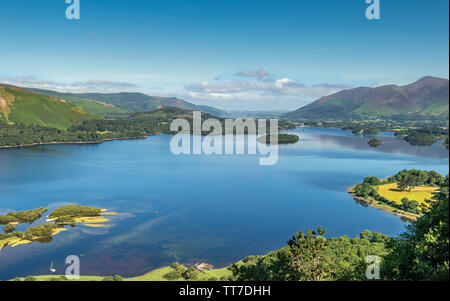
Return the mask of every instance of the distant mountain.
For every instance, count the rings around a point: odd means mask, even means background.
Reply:
[[[210,114],[218,116],[222,115],[224,111],[208,106],[196,105],[174,97],[162,97],[152,96],[141,93],[129,93],[125,92],[119,93],[61,93],[53,91],[37,89],[30,89],[32,90],[41,93],[65,99],[69,102],[73,102],[77,101],[77,104],[83,107],[87,110],[92,110],[93,103],[97,104],[96,109],[102,109],[97,106],[100,105],[109,105],[109,106],[129,113],[153,111],[160,106],[167,106],[179,108],[185,110],[198,110]],[[81,103],[82,100],[89,102],[90,103]],[[106,116],[109,114],[100,114]],[[99,113],[93,111],[91,113]]]
[[[394,118],[409,119],[439,119],[444,120],[449,118],[449,80],[432,77],[425,77],[416,82],[405,86],[389,85],[374,88],[364,87],[341,91],[337,93],[324,97],[312,103],[297,110],[283,115],[286,118],[298,120],[331,120],[354,119]]]
[[[87,112],[82,108],[68,103],[64,100],[50,96],[37,93],[17,87],[0,84],[0,122],[20,123],[28,125],[33,124],[61,129],[66,129],[73,125],[86,120],[95,119],[100,119],[100,117],[93,115]]]

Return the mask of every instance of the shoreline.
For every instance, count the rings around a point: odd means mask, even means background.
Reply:
[[[51,235],[47,236],[38,237],[34,237],[30,240],[26,239],[23,237],[11,237],[7,239],[0,241],[0,251],[8,246],[13,248],[20,245],[24,245],[34,243],[32,242],[48,239],[53,239],[53,237],[62,232],[69,230],[65,227],[71,224],[62,224],[54,229],[53,230]],[[105,225],[105,223],[109,222],[111,218],[107,218],[104,216],[113,216],[122,215],[121,213],[113,212],[109,212],[108,209],[101,209],[101,213],[99,216],[95,216],[83,217],[75,218],[76,225],[82,225],[88,227],[109,227],[109,225]],[[53,223],[57,218],[49,219],[47,217],[46,222],[49,223]]]
[[[354,193],[354,189],[356,185],[353,185],[346,190],[348,193],[352,195],[353,199],[357,201],[362,202],[372,207],[400,217],[405,218],[413,222],[418,220],[417,216],[411,214],[396,212],[393,211],[395,210],[399,210],[399,209],[388,206],[390,205],[385,204],[387,207],[382,207],[378,206],[379,202],[378,201],[366,199],[358,196]]]
[[[28,148],[37,146],[54,145],[78,145],[89,144],[96,145],[111,141],[122,140],[145,139],[151,136],[162,134],[163,133],[153,133],[155,134],[150,134],[145,136],[135,137],[130,137],[110,138],[106,138],[100,141],[89,141],[67,142],[49,142],[35,143],[22,145],[10,146],[0,146],[0,150],[3,149],[15,149]]]

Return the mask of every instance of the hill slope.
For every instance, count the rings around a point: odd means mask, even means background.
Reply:
[[[449,80],[431,77],[425,77],[414,83],[406,86],[388,85],[374,88],[364,87],[341,91],[337,93],[324,97],[295,111],[283,115],[283,117],[294,119],[334,120],[351,119],[397,118],[408,119],[448,119],[449,115]]]
[[[124,92],[120,93],[61,93],[53,91],[34,89],[32,89],[33,91],[65,99],[69,102],[73,103],[75,99],[79,105],[81,100],[89,101],[92,107],[92,102],[96,102],[99,105],[107,105],[123,112],[133,113],[138,112],[144,112],[156,110],[160,105],[174,107],[186,110],[197,110],[218,116],[224,114],[221,110],[208,106],[196,105],[174,97],[162,97],[152,96],[141,93],[128,93]],[[94,111],[89,111],[93,109],[86,106],[83,107],[91,113],[97,113]]]
[[[22,123],[27,125],[34,124],[61,129],[65,129],[79,122],[92,119],[98,119],[99,117],[88,113],[80,107],[66,103],[66,101],[50,96],[36,93],[16,87],[4,85],[0,85],[0,121],[14,123]]]

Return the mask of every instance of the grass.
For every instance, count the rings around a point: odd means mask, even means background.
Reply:
[[[0,240],[0,251],[7,245],[17,242],[20,239],[16,237],[11,237],[6,239]]]
[[[78,122],[93,119],[99,119],[100,117],[87,113],[83,108],[67,103],[53,97],[23,90],[18,88],[0,87],[0,97],[8,100],[8,108],[9,113],[5,116],[6,108],[3,108],[3,118],[10,122],[27,124],[28,125],[33,124],[60,129],[66,129]]]
[[[92,114],[106,117],[124,114],[128,114],[128,111],[124,109],[111,105],[107,105],[102,103],[87,99],[67,96],[63,98],[68,102],[68,103],[82,107],[86,111]]]
[[[406,197],[410,200],[415,200],[419,202],[419,204],[428,204],[424,201],[431,199],[434,195],[439,189],[438,187],[420,186],[414,188],[410,191],[399,191],[396,183],[387,184],[381,185],[377,187],[379,194],[387,199],[395,202],[402,205],[401,200]]]
[[[170,281],[162,277],[173,270],[171,267],[164,267],[159,269],[154,270],[141,276],[134,277],[128,278],[124,278],[124,281],[143,281],[141,282],[150,281]],[[200,272],[199,281],[205,281],[211,278],[219,279],[222,277],[227,277],[232,275],[232,272],[226,268],[221,268],[219,269],[213,269],[206,271]],[[73,280],[76,281],[101,281],[106,277],[100,276],[80,276],[80,280]],[[41,276],[35,276],[37,281],[50,281],[51,279],[61,277],[58,275],[43,275]],[[182,277],[173,281],[185,281]],[[24,280],[24,278],[19,278],[20,280]]]

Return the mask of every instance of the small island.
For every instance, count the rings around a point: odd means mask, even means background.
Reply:
[[[363,183],[354,186],[349,188],[348,192],[353,195],[354,199],[358,201],[408,219],[411,220],[416,220],[425,213],[436,200],[440,185],[446,181],[444,177],[435,171],[413,170],[404,170],[393,176],[383,180],[373,176],[365,178]]]
[[[298,142],[299,140],[299,136],[294,134],[278,134],[278,144],[293,144]],[[271,143],[270,138],[271,134],[260,137],[258,140],[259,142],[269,144]]]
[[[29,244],[35,241],[50,239],[57,234],[68,229],[65,228],[66,224],[74,227],[79,224],[90,227],[109,227],[103,223],[110,221],[103,215],[119,215],[114,212],[109,212],[105,209],[75,205],[67,205],[55,209],[47,218],[45,223],[30,227],[24,232],[15,231],[16,226],[22,224],[31,224],[41,218],[43,213],[48,212],[47,208],[43,208],[14,212],[10,212],[5,215],[0,215],[0,223],[3,227],[4,233],[0,233],[0,250],[6,246],[10,246],[14,247],[18,245]]]
[[[368,143],[371,147],[375,147],[375,148],[381,145],[382,145],[382,143],[379,139],[375,138],[371,139]]]

